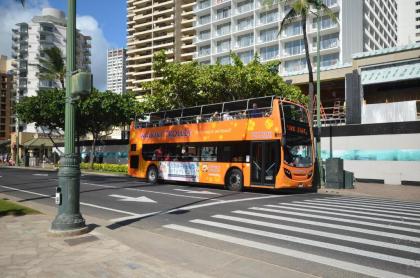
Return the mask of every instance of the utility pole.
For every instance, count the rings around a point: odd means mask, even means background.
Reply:
[[[75,152],[75,105],[72,93],[72,75],[75,70],[76,54],[76,0],[68,0],[67,28],[66,33],[66,90],[65,113],[65,141],[64,146],[65,150],[63,155],[60,160],[60,168],[58,174],[59,179],[56,196],[56,202],[59,206],[57,215],[53,221],[50,231],[52,234],[67,235],[77,235],[89,231],[80,212],[80,203],[79,199],[80,193],[80,158]]]
[[[317,132],[316,144],[317,150],[317,159],[319,175],[319,180],[321,186],[323,183],[323,171],[321,155],[321,131],[320,108],[321,103],[320,92],[320,22],[321,0],[318,0],[317,3]]]

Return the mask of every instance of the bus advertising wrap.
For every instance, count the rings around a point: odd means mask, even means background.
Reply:
[[[184,162],[166,161],[162,161],[159,165],[159,177],[166,180],[186,181],[191,182],[199,182],[199,162]]]

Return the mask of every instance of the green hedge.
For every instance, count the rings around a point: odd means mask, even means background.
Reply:
[[[93,166],[93,170],[99,171],[110,172],[127,173],[128,171],[128,165],[124,164],[102,164],[94,163]],[[90,163],[81,163],[80,166],[81,169],[90,169]]]

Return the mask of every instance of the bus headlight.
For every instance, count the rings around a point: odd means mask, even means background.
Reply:
[[[291,170],[289,170],[285,168],[284,169],[285,174],[288,178],[292,179],[292,175],[290,171]]]

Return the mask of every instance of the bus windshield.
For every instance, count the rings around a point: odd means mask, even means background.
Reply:
[[[312,149],[311,140],[307,136],[297,135],[288,135],[286,141],[284,148],[284,159],[287,164],[294,167],[310,167],[312,164]]]

